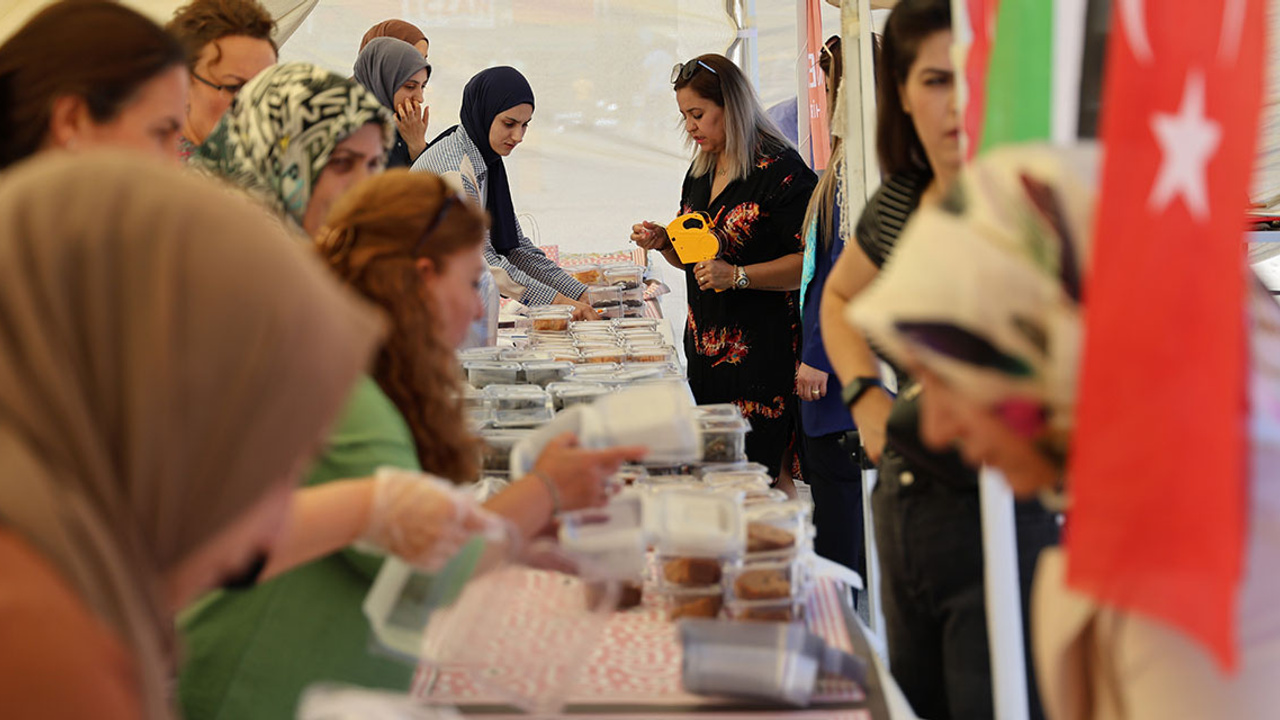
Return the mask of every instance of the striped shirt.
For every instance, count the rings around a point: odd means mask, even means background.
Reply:
[[[854,231],[858,244],[877,268],[881,268],[890,255],[908,218],[918,207],[922,193],[932,179],[932,172],[925,168],[895,174],[887,177],[866,206]]]
[[[493,247],[486,232],[484,255],[490,267],[505,270],[512,280],[525,288],[524,293],[515,299],[526,305],[545,305],[553,302],[558,293],[574,299],[579,299],[587,287],[569,275],[526,237],[517,221],[517,232],[520,238],[519,245],[505,255],[498,253]],[[412,166],[412,170],[432,172],[441,176],[483,208],[487,197],[487,166],[478,148],[463,129],[458,129],[434,143],[423,152]]]

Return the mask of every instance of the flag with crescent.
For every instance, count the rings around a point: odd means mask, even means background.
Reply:
[[[1068,478],[1072,504],[1067,526],[1068,583],[1101,602],[1168,623],[1207,647],[1225,668],[1236,666],[1235,609],[1243,571],[1247,504],[1247,352],[1243,228],[1262,97],[1265,51],[1264,0],[1181,3],[1145,0],[1114,0],[1100,128],[1104,152],[1091,272],[1085,295],[1086,340]]]

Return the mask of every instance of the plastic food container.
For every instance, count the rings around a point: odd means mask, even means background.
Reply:
[[[663,588],[680,587],[708,587],[715,586],[718,590],[722,588],[722,581],[724,577],[723,562],[718,558],[659,554],[656,559],[659,570],[659,583]]]
[[[460,362],[465,362],[475,360],[496,360],[500,359],[501,348],[493,346],[485,346],[464,349],[456,352],[457,356]]]
[[[510,470],[510,459],[512,448],[521,440],[528,436],[532,431],[528,430],[491,428],[480,431],[480,438],[482,442],[481,463],[483,471],[487,474],[508,475]]]
[[[619,348],[597,348],[599,349],[584,350],[581,356],[583,364],[618,364],[624,362],[627,358],[627,352]]]
[[[740,418],[704,418],[699,422],[702,436],[702,462],[709,463],[735,462],[746,460],[745,437],[750,428],[750,424]]]
[[[732,403],[718,403],[720,404],[699,405],[695,407],[695,413],[698,418],[741,418],[742,414],[738,406]]]
[[[524,375],[526,382],[544,387],[551,383],[564,380],[574,368],[574,362],[551,360],[529,362],[523,364]]]
[[[605,284],[629,291],[642,288],[644,268],[637,265],[615,265],[602,268],[602,273]]]
[[[625,314],[623,317],[641,317],[643,313],[644,301],[644,294],[643,288],[638,287],[633,290],[622,290],[620,294],[621,305]]]
[[[665,377],[664,369],[660,366],[645,367],[627,364],[613,374],[613,382],[619,385],[628,385],[649,380],[659,380]]]
[[[588,285],[597,284],[601,282],[602,278],[599,263],[585,263],[580,265],[565,268],[567,273],[576,280],[581,283]]]
[[[744,470],[718,470],[702,472],[702,481],[713,487],[722,486],[735,486],[748,487],[758,483],[767,489],[772,485],[772,479],[767,473],[751,469]]]
[[[744,600],[732,600],[725,604],[725,610],[728,617],[734,620],[744,621],[789,622],[804,619],[804,604],[798,599],[789,599],[752,601]]]
[[[464,386],[462,392],[462,406],[471,428],[481,428],[490,421],[490,412],[487,399],[480,390],[470,386]]]
[[[476,360],[464,362],[463,367],[467,374],[468,380],[473,387],[482,388],[497,384],[513,384],[519,381],[521,367],[519,363],[506,361],[490,361]]]
[[[595,383],[575,382],[564,382],[549,386],[548,390],[552,392],[553,408],[560,410],[582,404],[590,404],[599,398],[607,395],[612,391],[609,386]]]
[[[554,414],[551,398],[546,391],[539,387],[524,385],[491,385],[485,389],[493,415],[493,424],[497,427],[527,427],[541,424],[551,419]]]
[[[615,334],[614,328],[612,324],[594,320],[587,320],[583,321],[575,321],[570,324],[570,332],[575,335],[582,334],[599,334],[611,336]]]
[[[529,349],[531,348],[517,349],[512,349],[502,350],[501,361],[514,362],[518,363],[551,360],[552,358],[551,353],[538,349]]]
[[[645,524],[647,533],[659,555],[670,557],[726,558],[740,555],[745,545],[745,528],[741,506],[732,499],[705,491],[674,490],[645,495]]]
[[[561,547],[577,561],[579,576],[592,580],[635,580],[642,577],[645,565],[645,544],[641,499],[636,496],[618,496],[606,506],[564,513],[560,517],[559,539]]]
[[[568,331],[573,312],[571,307],[564,305],[545,305],[528,309],[532,330],[544,332],[555,332]]]
[[[744,506],[749,507],[762,504],[774,504],[788,501],[789,497],[784,491],[772,488],[758,489],[760,488],[734,488],[744,490],[744,495],[743,500]]]
[[[660,346],[650,347],[638,347],[632,346],[629,350],[627,356],[627,362],[636,363],[669,363],[675,360],[675,352],[669,348]]]
[[[613,363],[595,363],[591,364],[579,363],[572,371],[567,379],[572,381],[593,382],[603,384],[612,383],[616,372],[620,369],[620,365]]]
[[[796,559],[786,560],[759,561],[749,560],[727,563],[725,569],[727,590],[731,599],[751,601],[792,599],[800,596],[805,585],[803,565]]]
[[[807,541],[809,520],[810,504],[802,500],[792,500],[784,502],[754,505],[744,511],[746,549],[747,553],[776,552],[798,547]]]
[[[659,325],[657,319],[651,318],[630,318],[626,319],[620,319],[613,321],[612,326],[621,334],[625,334],[626,331],[652,331],[657,333]]]
[[[767,467],[759,463],[744,461],[743,462],[723,463],[703,463],[699,468],[697,474],[704,478],[709,474],[720,472],[741,472],[745,471],[761,473],[769,480],[770,485],[774,481],[769,476]]]
[[[712,587],[679,589],[675,588],[662,591],[660,597],[668,618],[673,621],[684,618],[717,618],[721,613],[724,603],[722,588],[717,585]]]
[[[582,299],[604,317],[611,319],[621,316],[618,314],[609,315],[609,311],[620,314],[622,299],[621,289],[611,285],[594,285],[588,287]]]

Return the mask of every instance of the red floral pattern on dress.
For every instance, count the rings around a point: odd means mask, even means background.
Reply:
[[[734,404],[738,406],[745,418],[758,417],[776,419],[783,417],[786,407],[786,400],[785,396],[777,395],[768,403],[746,400],[735,400]]]
[[[736,365],[742,362],[748,355],[749,347],[743,336],[743,330],[736,328],[710,328],[700,332],[691,312],[688,317],[688,330],[694,342],[694,349],[697,354],[710,358],[716,358],[712,364],[712,368],[725,363]]]
[[[744,202],[734,207],[716,219],[715,226],[718,230],[722,246],[722,252],[736,254],[752,237],[752,229],[760,218],[760,205],[755,202]]]

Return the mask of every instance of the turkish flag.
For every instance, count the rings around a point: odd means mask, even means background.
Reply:
[[[1107,605],[1138,612],[1174,625],[1207,646],[1226,668],[1236,664],[1235,609],[1243,569],[1247,496],[1247,349],[1242,226],[1256,145],[1264,70],[1264,0],[1184,3],[1114,0],[1100,130],[1105,149],[1090,276],[1085,299],[1086,338],[1077,418],[1068,477],[1073,503],[1068,523],[1069,583]]]

